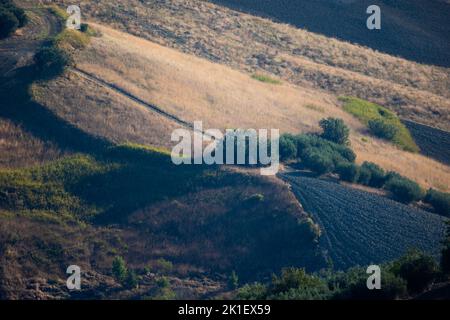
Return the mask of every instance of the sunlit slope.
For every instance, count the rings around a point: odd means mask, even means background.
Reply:
[[[337,40],[271,21],[218,6],[205,1],[195,0],[148,1],[128,0],[118,3],[104,0],[96,1],[85,0],[80,3],[84,19],[88,18],[163,45],[250,73],[263,71],[268,72],[292,83],[323,89],[334,94],[355,96],[381,104],[395,111],[402,117],[450,131],[450,101],[450,74],[449,69],[420,64],[378,52],[371,49]],[[46,1],[66,6],[72,4],[69,0]]]
[[[104,34],[99,38],[93,38],[90,47],[78,56],[78,68],[126,91],[188,122],[202,120],[205,128],[278,128],[283,132],[305,132],[318,131],[318,120],[328,116],[343,118],[351,128],[352,145],[358,154],[358,161],[371,160],[390,170],[394,170],[417,180],[426,187],[431,186],[441,189],[446,189],[450,180],[450,171],[449,167],[420,155],[402,151],[390,144],[374,138],[362,139],[367,133],[362,124],[341,109],[336,98],[323,91],[300,87],[283,82],[279,84],[268,84],[253,79],[248,75],[218,64],[209,62],[100,25],[94,25]],[[66,76],[36,88],[40,101],[60,116],[93,133],[119,141],[127,141],[166,146],[174,145],[170,140],[170,131],[181,126],[114,91],[82,78],[77,74],[70,72]]]

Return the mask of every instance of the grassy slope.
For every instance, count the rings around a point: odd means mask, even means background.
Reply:
[[[34,252],[35,257],[26,255],[18,262],[18,256],[13,254],[9,260],[3,261],[2,270],[11,270],[12,264],[19,265],[24,277],[31,277],[32,271],[40,265],[51,265],[49,270],[57,270],[53,275],[40,271],[41,278],[63,280],[62,266],[71,261],[73,249],[61,239],[61,232],[57,231],[51,242],[46,234],[38,232],[32,238],[29,233],[40,221],[59,226],[72,234],[74,239],[85,238],[80,233],[83,229],[89,233],[100,234],[106,225],[116,225],[117,232],[109,231],[110,236],[124,238],[119,242],[106,244],[104,256],[94,260],[95,252],[80,252],[76,259],[86,265],[89,272],[98,273],[97,281],[104,284],[109,279],[110,261],[116,254],[123,254],[133,269],[153,265],[153,271],[159,271],[156,260],[162,257],[173,262],[174,266],[169,275],[173,277],[199,276],[217,273],[226,275],[235,269],[243,281],[260,279],[286,265],[301,265],[313,270],[323,265],[323,261],[317,254],[314,242],[315,236],[313,227],[295,199],[281,183],[252,174],[241,173],[208,167],[172,165],[169,154],[152,148],[127,145],[107,149],[96,157],[77,155],[39,167],[11,170],[0,170],[0,220],[25,221],[31,227],[16,235],[16,242],[21,243],[20,247],[14,247],[8,231],[0,235],[7,238],[0,248],[3,254],[28,246],[33,249],[40,240],[45,243]],[[9,296],[11,288],[17,287],[19,297],[31,293],[22,286],[25,279],[3,272],[1,277],[11,282],[0,282],[1,294]],[[261,194],[263,199],[251,200],[254,194]],[[102,241],[103,237],[93,235],[95,241]],[[58,252],[47,252],[55,245]],[[108,294],[105,289],[97,288],[101,292]],[[95,266],[87,262],[95,260]],[[8,223],[16,228],[14,222]]]
[[[395,111],[402,117],[449,130],[449,87],[450,79],[448,69],[422,65],[336,40],[263,19],[239,13],[202,1],[185,1],[177,0],[165,2],[127,0],[122,7],[109,1],[83,1],[82,11],[96,20],[158,43],[251,73],[264,72],[293,83],[324,89],[332,93],[355,96],[381,104]],[[70,4],[68,0],[58,0],[57,3]]]
[[[432,186],[446,191],[450,177],[450,169],[446,166],[423,156],[402,151],[391,144],[371,137],[365,142],[361,140],[367,133],[366,127],[343,110],[335,98],[322,91],[298,87],[284,83],[275,85],[253,80],[250,76],[220,65],[211,63],[96,24],[104,36],[92,39],[92,45],[78,56],[78,67],[124,89],[146,101],[153,103],[165,110],[187,121],[203,120],[205,128],[233,128],[238,127],[261,128],[278,128],[283,132],[303,132],[318,131],[319,119],[330,116],[343,118],[352,130],[352,145],[358,156],[358,162],[369,160],[377,163],[389,170],[395,170],[418,181],[426,187]],[[40,86],[36,86],[37,100],[55,113],[91,133],[107,137],[113,141],[147,143],[170,147],[170,131],[177,126],[166,120],[161,120],[161,116],[137,106],[112,92],[70,73],[64,77]],[[84,92],[77,95],[73,92]]]
[[[79,153],[39,166],[29,166],[40,162],[25,161],[21,164],[16,163],[16,169],[0,168],[0,298],[62,298],[70,295],[64,288],[65,268],[75,262],[83,268],[85,290],[78,297],[137,298],[157,294],[157,279],[167,275],[177,297],[208,297],[228,290],[225,286],[227,275],[233,270],[237,271],[242,280],[253,279],[276,272],[284,265],[301,265],[313,269],[323,265],[323,260],[316,252],[315,232],[310,220],[286,186],[276,180],[261,178],[257,174],[199,167],[177,167],[172,164],[167,153],[158,149],[129,145],[116,147],[83,131],[35,101],[30,101],[26,88],[33,77],[29,77],[29,67],[16,74],[24,78],[10,79],[13,87],[1,92],[7,103],[1,115],[19,121],[29,132],[26,138],[47,141],[57,150],[68,150]],[[110,277],[111,260],[118,255],[123,255],[131,268],[136,269],[142,279],[140,289],[126,291]],[[142,126],[148,127],[148,122],[161,123],[155,116],[145,118],[147,111],[126,101],[124,109],[131,117],[124,127],[129,126],[143,114]],[[82,43],[65,32],[56,38],[59,46],[69,46],[70,51]],[[36,98],[43,98],[38,87],[47,85],[45,80],[31,86],[30,93]],[[173,262],[173,270],[162,270],[157,262],[162,257]],[[133,129],[131,139],[142,136],[142,132]],[[254,203],[251,196],[256,194],[263,199]],[[71,95],[77,97],[84,92],[73,90]],[[116,128],[122,141],[129,139]],[[9,135],[17,129],[10,126],[6,130]],[[152,268],[152,274],[142,270],[148,266]],[[121,113],[116,123],[125,122]],[[104,100],[104,107],[109,106],[112,100]],[[111,92],[106,92],[105,99],[109,99]],[[5,154],[5,159],[11,158],[13,154]]]
[[[384,107],[360,99],[349,97],[341,97],[340,99],[344,104],[344,110],[355,116],[367,126],[370,120],[381,120],[394,126],[398,131],[393,140],[393,142],[405,150],[413,152],[418,152],[419,150],[407,128],[402,123],[396,115]]]

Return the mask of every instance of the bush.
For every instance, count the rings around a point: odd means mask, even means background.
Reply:
[[[173,270],[173,266],[172,262],[167,260],[163,258],[159,258],[156,263],[157,263],[158,271],[160,273],[168,273],[172,271]]]
[[[254,283],[252,284],[247,284],[240,288],[239,289],[237,295],[237,299],[242,300],[262,300],[266,299],[267,295],[267,290],[266,286],[260,283]]]
[[[312,150],[325,156],[331,159],[335,165],[341,162],[354,162],[356,158],[355,153],[349,147],[342,145],[337,144],[328,140],[322,138],[316,135],[306,134],[295,136],[295,141],[297,145],[297,156],[302,159]]]
[[[383,135],[384,129],[384,124],[388,124],[388,126],[395,126],[396,135],[390,139],[393,143],[408,151],[415,152],[420,151],[409,131],[396,114],[388,109],[376,104],[353,97],[341,97],[338,99],[344,103],[343,109],[358,118],[363,123],[367,126],[369,126],[369,121],[374,120],[380,120],[381,131],[381,135]],[[393,129],[388,129],[388,136],[391,137]],[[379,124],[371,124],[376,128]]]
[[[417,183],[409,179],[402,177],[393,177],[386,183],[385,188],[391,192],[396,200],[405,203],[409,203],[415,201],[421,200],[423,197],[423,191]]]
[[[346,162],[348,163],[341,163],[337,165],[335,171],[339,176],[342,180],[353,183],[357,181],[359,176],[359,172],[360,170],[358,166],[356,164]]]
[[[406,280],[408,291],[413,294],[422,292],[430,286],[437,276],[439,268],[435,260],[430,256],[428,256],[418,251],[411,251],[393,264],[392,271],[397,275]]]
[[[19,22],[18,27],[21,28],[28,22],[28,19],[26,15],[24,10],[15,6],[10,6],[5,9],[9,11],[16,17],[18,21]]]
[[[239,280],[238,276],[235,271],[232,271],[228,280],[228,284],[229,288],[234,289],[236,289],[237,288],[239,284]]]
[[[285,134],[281,136],[279,140],[279,144],[280,160],[284,161],[297,158],[297,147],[295,139],[293,136]]]
[[[326,155],[320,153],[313,149],[304,150],[304,154],[302,158],[302,161],[305,166],[318,174],[323,174],[327,173],[332,172],[334,168],[334,164],[332,160]]]
[[[46,47],[41,49],[35,54],[34,59],[37,69],[41,72],[47,75],[51,76],[60,74],[64,71],[65,67],[69,65],[71,61],[70,57],[62,50],[55,47]]]
[[[385,182],[386,176],[386,175],[383,169],[377,165],[373,163],[367,161],[362,164],[361,169],[370,172],[370,177],[367,183],[363,183],[372,187],[379,188],[383,186]]]
[[[392,141],[397,134],[399,129],[395,126],[383,120],[377,119],[375,120],[371,120],[368,122],[368,126],[371,133],[376,136],[380,138]]]
[[[407,285],[405,280],[387,270],[383,269],[381,280],[381,290],[368,290],[367,285],[367,278],[368,276],[363,268],[353,268],[342,274],[338,274],[337,279],[333,279],[336,283],[332,285],[337,288],[333,298],[339,300],[343,299],[358,300],[392,300],[406,297],[407,293]]]
[[[7,10],[2,7],[0,7],[0,39],[5,38],[9,36],[17,29],[19,25],[19,21],[17,18],[11,11]]]
[[[347,145],[349,142],[349,128],[347,127],[342,119],[333,118],[329,117],[331,118],[323,119],[318,123],[323,130],[321,137],[330,141],[343,145]]]
[[[431,189],[429,189],[425,197],[424,201],[432,205],[437,213],[445,216],[450,217],[450,194]]]
[[[367,167],[361,166],[360,168],[358,180],[358,183],[364,185],[368,186],[370,184],[371,178],[371,172]]]
[[[136,271],[131,270],[129,271],[128,271],[125,279],[124,280],[124,284],[127,288],[132,289],[136,288],[138,284],[138,278],[135,272]]]
[[[86,33],[88,31],[89,27],[89,25],[85,23],[82,23],[80,26],[80,31],[84,33]]]
[[[125,261],[122,257],[118,256],[113,260],[112,269],[112,273],[115,279],[120,282],[124,282],[127,277],[128,273],[128,272]]]
[[[282,269],[282,273],[280,277],[274,276],[270,285],[268,295],[268,299],[298,300],[311,299],[323,299],[328,297],[329,293],[328,287],[325,281],[318,277],[307,274],[304,269],[290,268]]]

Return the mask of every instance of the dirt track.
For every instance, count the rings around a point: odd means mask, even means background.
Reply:
[[[1,77],[8,77],[16,69],[27,65],[32,62],[32,58],[37,49],[43,45],[49,39],[57,34],[61,29],[61,24],[55,16],[50,13],[47,9],[35,8],[26,8],[27,15],[29,16],[29,21],[25,27],[17,32],[16,34],[6,39],[0,40],[0,71]]]

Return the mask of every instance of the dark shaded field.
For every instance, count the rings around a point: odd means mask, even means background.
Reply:
[[[416,143],[419,147],[422,153],[427,156],[435,159],[445,164],[450,165],[450,132],[445,131],[428,126],[424,125],[414,122],[403,120],[403,124],[404,123],[411,133]]]
[[[282,175],[286,180],[291,183],[293,191],[306,210],[314,216],[315,221],[319,223],[323,231],[320,243],[323,249],[328,251],[336,269],[345,269],[357,265],[363,265],[385,262],[397,258],[411,248],[417,248],[438,257],[445,228],[444,223],[445,219],[437,215],[403,205],[381,196],[343,186],[336,183],[302,176],[293,173]]]
[[[422,63],[440,65],[450,67],[450,43],[449,39],[450,29],[450,4],[444,1],[436,0],[381,0],[377,1],[359,0],[250,0],[211,0],[213,2],[243,11],[264,16],[314,32],[370,47],[386,53]],[[367,6],[374,4],[380,5],[382,13],[382,30],[371,31],[366,28],[366,20],[368,16],[366,12]]]

